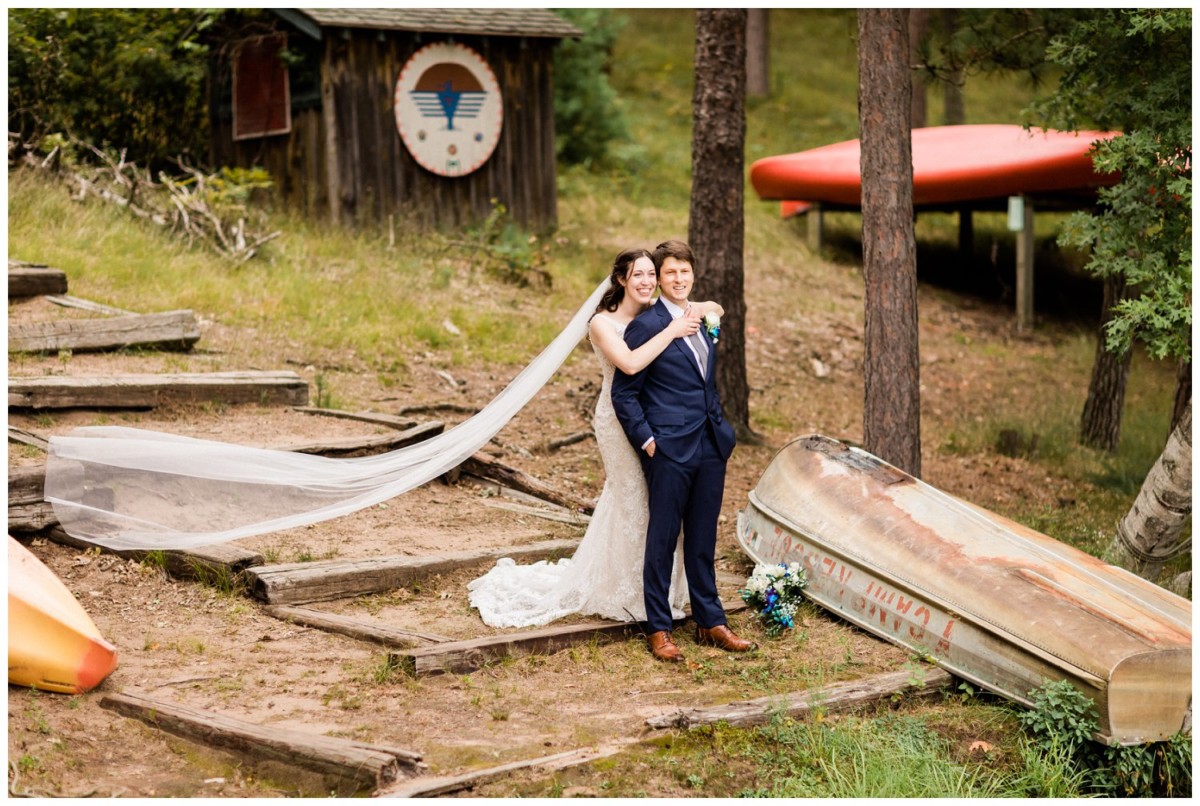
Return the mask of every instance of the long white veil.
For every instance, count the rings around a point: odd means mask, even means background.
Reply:
[[[588,320],[609,284],[607,278],[578,310],[564,330],[491,401],[475,416],[431,439],[381,455],[342,459],[256,448],[125,427],[85,427],[51,439],[47,460],[44,499],[52,504],[59,522],[70,535],[116,549],[180,549],[232,540],[331,519],[395,497],[456,467],[489,441],[548,381],[587,332]]]

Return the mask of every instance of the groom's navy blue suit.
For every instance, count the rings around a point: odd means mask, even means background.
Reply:
[[[726,463],[735,445],[734,429],[724,419],[715,383],[716,345],[704,334],[708,349],[707,371],[703,378],[695,355],[683,339],[675,339],[647,368],[632,376],[617,371],[612,385],[612,400],[617,418],[641,459],[648,483],[650,512],[643,576],[648,631],[672,630],[669,590],[674,553],[682,525],[684,540],[684,561],[693,618],[700,627],[709,628],[727,623],[716,589],[714,561],[717,522],[722,502]],[[628,324],[624,339],[631,350],[639,347],[671,324],[671,314],[661,300]],[[650,458],[642,448],[652,436],[656,442],[655,455]]]

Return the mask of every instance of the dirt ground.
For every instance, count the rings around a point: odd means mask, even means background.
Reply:
[[[275,620],[251,596],[169,578],[157,568],[105,555],[94,556],[25,534],[21,540],[64,580],[120,654],[120,666],[97,690],[75,697],[8,688],[10,794],[48,796],[222,797],[320,795],[330,791],[329,782],[183,741],[98,707],[105,693],[130,692],[265,724],[413,749],[422,754],[431,774],[441,775],[643,736],[645,718],[681,707],[760,696],[774,689],[750,672],[806,663],[815,685],[904,667],[906,653],[819,612],[807,614],[804,635],[764,641],[758,659],[734,657],[681,640],[693,663],[681,668],[654,663],[639,640],[573,648],[553,655],[495,664],[473,674],[410,679],[386,669],[386,652],[371,644]],[[734,539],[734,518],[775,451],[790,438],[812,432],[861,441],[862,351],[861,280],[852,269],[828,263],[800,302],[781,267],[766,266],[748,275],[747,356],[752,409],[763,444],[740,444],[730,464],[718,546],[718,569],[744,578],[751,568]],[[1020,459],[947,454],[935,450],[948,417],[983,412],[980,389],[1019,404],[1021,396],[1038,394],[977,345],[988,345],[1021,361],[1050,356],[1064,333],[1047,324],[1030,335],[1017,335],[1009,309],[922,289],[920,301],[926,481],[989,508],[1019,496],[1052,504],[1070,495],[1063,481],[1030,472]],[[436,355],[410,356],[407,383],[384,389],[358,357],[312,353],[299,341],[281,341],[202,318],[202,339],[192,352],[10,357],[10,375],[293,369],[312,383],[320,372],[347,408],[395,414],[405,407],[445,403],[482,407],[518,370],[488,366],[443,368]],[[486,489],[436,481],[382,505],[333,521],[238,542],[281,561],[378,557],[507,546],[582,535],[582,528],[500,509]],[[487,451],[555,487],[589,499],[599,494],[604,474],[591,438],[548,453],[544,441],[587,429],[599,374],[585,343],[530,405],[503,429]],[[377,426],[259,406],[199,406],[140,412],[10,413],[10,424],[48,437],[85,424],[124,424],[252,445],[381,433]],[[492,634],[468,605],[464,585],[480,571],[443,576],[390,593],[317,605],[322,609],[460,638]],[[81,315],[38,299],[9,306],[11,322]],[[10,443],[9,466],[40,463],[40,451]],[[731,618],[735,630],[761,638],[746,614]],[[418,414],[452,423],[465,415]],[[724,584],[723,596],[736,600],[736,585]]]

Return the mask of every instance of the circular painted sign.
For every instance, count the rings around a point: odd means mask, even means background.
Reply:
[[[462,176],[477,170],[492,154],[499,140],[503,119],[502,96],[494,73],[477,52],[461,44],[435,43],[421,48],[408,60],[397,79],[394,95],[394,108],[398,132],[407,149],[422,167],[440,176]]]

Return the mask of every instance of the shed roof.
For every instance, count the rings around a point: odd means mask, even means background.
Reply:
[[[512,8],[475,9],[396,8],[380,9],[358,8],[294,9],[322,27],[361,28],[446,33],[451,34],[563,38],[583,36],[583,32],[548,9]]]

